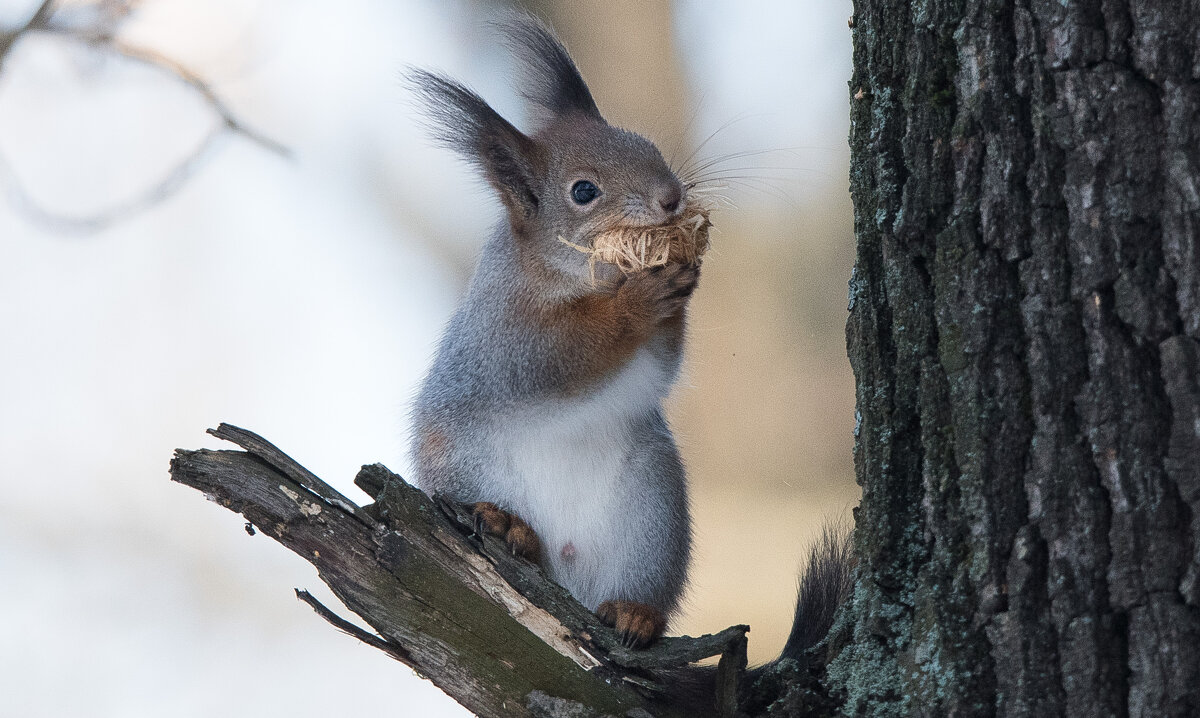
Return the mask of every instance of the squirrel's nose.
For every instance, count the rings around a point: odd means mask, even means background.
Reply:
[[[678,208],[682,199],[682,189],[676,182],[660,189],[658,195],[658,202],[662,209],[669,214],[674,213]]]

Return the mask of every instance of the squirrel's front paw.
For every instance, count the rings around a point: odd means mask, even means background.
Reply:
[[[596,614],[604,624],[614,627],[626,647],[641,648],[646,646],[662,635],[666,625],[666,618],[662,612],[649,605],[631,601],[603,601],[597,608]]]
[[[697,286],[700,269],[698,264],[678,264],[674,263],[655,267],[630,274],[624,280],[618,291],[633,303],[650,307],[654,313],[656,320],[660,321],[676,316],[684,307]]]
[[[538,536],[526,522],[514,514],[504,511],[491,502],[479,502],[471,505],[474,521],[475,533],[485,532],[503,538],[513,554],[534,561],[538,560],[541,548]]]

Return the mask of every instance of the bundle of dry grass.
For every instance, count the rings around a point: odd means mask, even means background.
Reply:
[[[593,236],[591,247],[579,246],[560,237],[560,241],[588,255],[593,281],[596,262],[614,263],[625,274],[670,263],[697,263],[709,247],[710,209],[701,202],[694,200],[687,204],[679,217],[671,224],[646,227],[619,226]]]

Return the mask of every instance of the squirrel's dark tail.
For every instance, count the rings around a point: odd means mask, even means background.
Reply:
[[[800,579],[793,626],[780,658],[792,658],[804,665],[807,659],[806,652],[826,638],[838,609],[848,597],[852,588],[855,561],[851,548],[851,525],[846,521],[829,520],[824,525],[820,536],[810,549],[808,563]],[[716,671],[714,666],[690,667],[667,671],[672,678],[666,700],[698,717],[721,714],[715,705]],[[771,672],[778,664],[778,660],[749,670],[745,678],[748,683],[754,683]]]
[[[844,521],[830,520],[824,525],[820,536],[810,549],[808,564],[800,579],[793,625],[781,657],[800,660],[804,652],[824,639],[834,621],[835,613],[848,596],[852,588],[854,562],[850,540],[851,527]]]

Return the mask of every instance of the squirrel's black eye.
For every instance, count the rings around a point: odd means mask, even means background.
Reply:
[[[586,204],[594,200],[600,193],[599,188],[592,182],[585,180],[580,180],[573,184],[571,188],[571,196],[575,203],[582,205]]]

